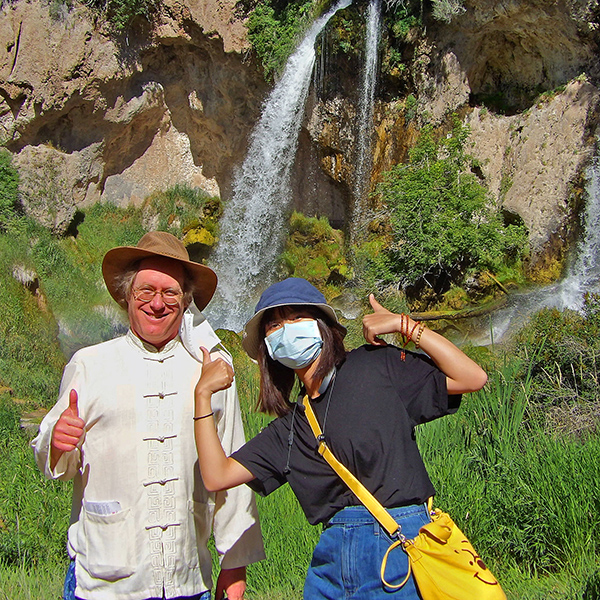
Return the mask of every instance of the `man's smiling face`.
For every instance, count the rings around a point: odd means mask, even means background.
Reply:
[[[153,257],[141,261],[139,270],[134,279],[128,302],[128,316],[131,329],[139,338],[159,349],[177,336],[185,308],[182,295],[185,274],[183,266],[178,262],[165,257]],[[140,290],[162,292],[170,295],[181,294],[176,304],[165,304],[162,293],[155,293],[152,299],[147,303],[135,298],[134,292]]]

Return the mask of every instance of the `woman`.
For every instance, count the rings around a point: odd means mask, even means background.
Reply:
[[[346,354],[342,341],[346,331],[321,293],[304,279],[289,278],[266,289],[259,301],[254,315],[245,326],[243,345],[248,354],[259,362],[261,381],[259,410],[278,416],[261,433],[228,458],[222,451],[212,422],[211,394],[231,384],[233,374],[230,366],[222,360],[212,361],[207,351],[203,349],[205,365],[195,391],[196,410],[195,431],[201,471],[207,489],[217,491],[245,483],[264,496],[288,481],[310,523],[325,525],[306,578],[304,594],[305,600],[346,598],[369,599],[393,597],[419,599],[412,579],[395,593],[382,585],[379,571],[384,554],[392,540],[315,449],[318,445],[306,418],[302,399],[307,393],[331,451],[391,513],[409,539],[430,519],[424,502],[435,493],[416,446],[414,426],[457,411],[462,394],[481,389],[488,379],[484,371],[448,340],[406,316],[387,311],[370,295],[373,312],[363,318],[363,333],[368,344]],[[402,580],[407,572],[407,556],[399,549],[389,555],[385,578],[392,585]],[[398,332],[429,355],[411,352],[386,344],[379,336]],[[298,402],[290,402],[289,398],[296,375],[303,386]]]

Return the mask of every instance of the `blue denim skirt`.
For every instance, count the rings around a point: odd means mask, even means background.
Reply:
[[[305,583],[304,600],[372,600],[393,598],[408,600],[420,600],[412,576],[400,590],[385,588],[380,577],[380,570],[383,557],[393,540],[364,506],[353,506],[340,510],[325,526],[314,552]],[[408,538],[414,538],[422,525],[431,521],[425,505],[412,505],[388,510],[401,527],[402,534]],[[397,547],[389,554],[385,575],[387,581],[391,584],[399,584],[408,572],[408,557],[401,547]]]

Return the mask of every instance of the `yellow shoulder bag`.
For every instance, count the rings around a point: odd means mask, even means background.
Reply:
[[[506,596],[499,584],[465,536],[448,514],[438,509],[432,510],[432,497],[427,502],[432,521],[420,528],[419,533],[414,539],[407,539],[401,533],[400,527],[388,512],[346,467],[337,460],[327,445],[309,399],[306,395],[304,401],[308,420],[319,445],[319,452],[394,540],[383,557],[381,568],[381,580],[388,589],[399,589],[407,582],[412,572],[421,596],[425,600],[506,600]],[[408,573],[403,581],[397,585],[390,585],[384,577],[389,553],[400,545],[407,554],[409,559]]]

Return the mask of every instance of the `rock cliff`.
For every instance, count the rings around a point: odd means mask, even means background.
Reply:
[[[168,0],[152,27],[139,26],[117,40],[82,7],[51,17],[47,3],[17,0],[0,8],[0,140],[12,153],[21,172],[24,204],[31,214],[60,233],[66,230],[78,207],[95,202],[136,203],[153,191],[184,182],[227,198],[234,168],[241,162],[268,88],[249,50],[244,24],[233,0]],[[598,2],[579,0],[464,0],[464,11],[443,23],[425,14],[425,27],[406,42],[402,50],[408,68],[400,75],[387,77],[379,87],[375,118],[373,183],[390,165],[403,160],[424,121],[447,127],[450,114],[459,113],[471,126],[472,154],[480,160],[480,175],[510,218],[520,218],[528,225],[533,253],[532,272],[554,273],[574,232],[586,166],[593,155],[600,100],[597,54]],[[356,111],[356,82],[349,79],[359,66],[337,65],[343,83],[330,94],[311,93],[295,167],[294,206],[330,217],[336,226],[347,224],[352,186]],[[408,114],[405,101],[409,92],[416,100],[415,114]]]
[[[123,204],[139,202],[155,189],[164,189],[177,183],[187,183],[214,194],[227,187],[232,167],[243,158],[248,129],[257,118],[266,85],[251,61],[245,61],[245,27],[233,17],[234,2],[201,2],[166,5],[152,32],[141,33],[116,41],[105,28],[95,25],[88,11],[81,7],[63,15],[61,20],[52,20],[46,2],[18,2],[4,6],[0,20],[0,140],[13,154],[21,172],[25,206],[44,223],[60,232],[66,229],[77,207],[100,201]]]

